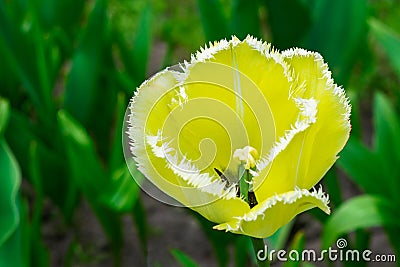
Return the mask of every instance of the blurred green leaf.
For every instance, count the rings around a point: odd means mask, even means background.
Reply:
[[[177,249],[173,249],[172,251],[171,249],[171,253],[174,257],[180,264],[183,267],[196,267],[200,266],[196,264],[194,260],[181,251]]]
[[[336,170],[336,168],[331,168],[325,175],[323,179],[323,181],[325,184],[327,189],[327,193],[328,193],[330,198],[330,202],[333,207],[337,207],[341,205],[342,201],[342,195],[340,187]]]
[[[54,114],[54,110],[52,96],[52,83],[49,76],[50,70],[48,67],[48,59],[46,53],[48,43],[44,40],[42,31],[37,12],[36,7],[33,2],[30,1],[28,2],[29,10],[31,10],[32,26],[32,37],[34,45],[36,58],[35,58],[38,74],[39,83],[37,89],[40,93],[42,100],[42,104],[47,116]],[[50,119],[46,119],[45,123],[51,121]]]
[[[235,266],[238,267],[247,266],[249,261],[250,255],[256,263],[256,259],[254,254],[253,245],[250,238],[246,236],[242,235],[241,235],[236,238],[235,247],[235,254],[234,252],[235,258]]]
[[[392,226],[393,225],[388,225],[383,227],[391,244],[394,249],[396,253],[396,255],[399,255],[400,253],[400,241],[398,237],[399,235],[400,237],[400,228],[398,225]]]
[[[115,127],[113,130],[113,140],[111,144],[111,149],[110,155],[108,160],[109,164],[108,169],[109,167],[109,173],[113,172],[120,168],[121,164],[124,164],[123,145],[122,140],[125,129],[123,129],[125,117],[126,108],[127,106],[125,93],[119,92],[117,96],[116,112],[114,122],[115,120]]]
[[[128,72],[121,72],[118,70],[113,70],[110,74],[115,81],[118,86],[118,87],[122,88],[123,92],[124,92],[128,95],[131,95],[133,92],[133,88],[135,88],[139,85],[141,81],[138,81],[134,80]],[[123,59],[127,62],[131,60],[128,59]]]
[[[373,18],[368,21],[369,27],[370,25],[371,32],[376,39],[382,47],[387,55],[389,61],[392,65],[398,76],[400,79],[400,59],[399,55],[400,47],[400,34],[395,31],[378,20]]]
[[[18,74],[15,70],[16,68],[13,64],[11,57],[8,54],[8,49],[6,48],[3,40],[0,40],[0,56],[4,62],[0,66],[0,78],[1,82],[0,91],[0,95],[4,98],[8,99],[9,103],[16,103],[20,100],[21,96],[24,92],[21,92],[21,90],[14,90],[19,87],[21,83],[20,78]]]
[[[153,22],[151,6],[147,4],[142,12],[141,17],[139,23],[139,28],[135,35],[133,42],[132,59],[132,63],[135,67],[134,77],[141,81],[145,79],[147,74],[147,69],[152,40],[152,26]]]
[[[268,20],[271,30],[274,47],[275,46],[280,49],[286,49],[298,45],[308,31],[311,25],[311,17],[309,9],[303,3],[303,1],[297,0],[266,0],[266,4],[268,13]]]
[[[400,128],[399,119],[396,115],[394,109],[388,100],[382,94],[376,94],[374,101],[374,150],[372,151],[365,146],[356,138],[352,137],[344,149],[340,154],[341,156],[338,162],[339,166],[367,193],[372,194],[378,194],[400,203],[400,197],[397,191],[400,185],[399,177],[400,169],[399,163],[400,161]]]
[[[111,210],[106,207],[89,200],[92,208],[103,228],[108,238],[111,242],[111,245],[114,258],[115,265],[118,266],[118,261],[120,261],[120,256],[121,250],[123,243],[123,238],[121,218],[118,213]]]
[[[3,136],[0,136],[0,170],[1,176],[0,199],[0,266],[9,267],[7,266],[23,267],[31,265],[31,248],[39,252],[41,240],[37,239],[34,240],[35,247],[30,246],[31,239],[29,227],[27,223],[28,219],[27,212],[27,205],[21,204],[19,192],[21,181],[21,173],[17,162],[13,154],[5,141]],[[36,260],[40,258],[40,264],[34,266],[48,266],[47,262],[48,258],[48,254],[36,254]],[[34,259],[35,264],[39,262]]]
[[[287,242],[294,224],[294,219],[287,224],[282,227],[275,232],[272,236],[268,237],[267,242],[270,249],[272,249],[279,250],[284,248]]]
[[[355,232],[354,248],[355,248],[360,251],[363,251],[369,248],[371,237],[371,232],[366,229],[357,229]],[[366,264],[362,265],[365,266],[366,266]]]
[[[80,21],[85,3],[85,1],[79,1],[57,0],[41,0],[37,1],[36,0],[40,18],[42,24],[44,29],[48,31],[53,27],[59,27],[64,30],[69,32],[77,26]]]
[[[35,227],[30,227],[29,231],[31,244],[30,246],[31,250],[30,254],[31,256],[30,262],[32,266],[36,266],[45,267],[50,266],[50,257],[48,249],[45,245],[42,239],[41,240],[42,236],[37,232]],[[39,225],[40,227],[43,225]]]
[[[363,189],[366,193],[386,195],[389,190],[387,183],[379,182],[383,177],[387,177],[388,173],[383,173],[381,168],[376,166],[381,166],[385,163],[380,160],[367,148],[360,141],[355,138],[350,138],[347,144],[341,153],[337,164],[348,174],[353,181]]]
[[[313,15],[314,19],[309,33],[305,39],[302,46],[306,48],[320,52],[332,71],[337,83],[342,84],[346,84],[350,77],[352,68],[356,60],[359,60],[362,55],[365,48],[367,28],[366,21],[368,13],[366,0],[353,0],[355,1],[339,0],[332,1],[326,0],[320,0],[318,8],[313,8],[314,1],[310,5],[310,10],[314,11]]]
[[[11,9],[7,9],[5,4],[4,7],[0,8],[0,52],[2,52],[2,57],[9,66],[19,77],[24,89],[28,94],[32,102],[37,109],[38,113],[43,116],[47,115],[45,110],[46,104],[42,97],[40,90],[40,83],[38,79],[39,76],[36,62],[35,53],[32,53],[32,48],[36,48],[31,35],[27,34],[31,29],[32,23],[34,23],[29,15],[24,21],[19,21],[20,18],[15,18]],[[17,28],[20,24],[25,23],[25,27]]]
[[[89,114],[88,122],[85,126],[86,130],[91,133],[93,140],[96,144],[97,152],[98,156],[105,162],[106,167],[108,167],[108,162],[106,162],[110,156],[110,152],[113,140],[111,137],[113,132],[118,125],[118,121],[116,121],[114,113],[116,109],[117,101],[117,93],[119,88],[115,80],[111,79],[101,85],[100,90],[96,89],[95,97],[93,100],[93,108]],[[106,74],[102,73],[102,79],[106,80]],[[106,64],[112,64],[108,57]],[[106,68],[104,72],[109,71]]]
[[[63,213],[67,221],[71,221],[73,211],[77,203],[77,189],[73,180],[69,179],[67,171],[68,167],[65,163],[66,156],[64,151],[64,147],[62,142],[51,148],[48,147],[49,143],[60,138],[59,129],[55,127],[56,131],[51,133],[52,139],[43,138],[38,134],[37,127],[28,117],[16,110],[11,113],[10,121],[6,133],[6,137],[17,158],[22,171],[23,176],[29,181],[33,183],[30,172],[31,166],[31,159],[27,150],[34,141],[37,145],[37,150],[38,170],[43,188],[44,194],[50,198],[54,204],[58,206]]]
[[[111,178],[112,179],[110,187],[104,190],[104,192],[101,198],[104,203],[113,210],[120,212],[128,212],[132,210],[137,200],[140,191],[139,187],[134,180],[125,164],[125,166],[121,167],[120,169],[116,170]],[[135,179],[139,179],[140,172],[139,174],[138,170]]]
[[[36,158],[37,166],[37,179],[31,174],[30,178],[33,183],[33,179],[38,180],[34,183],[40,183],[43,191],[43,194],[50,197],[53,202],[61,209],[67,221],[71,221],[73,213],[78,201],[78,189],[75,180],[69,179],[68,172],[69,172],[68,165],[65,164],[66,158],[65,152],[50,150],[41,143],[35,140],[34,142],[37,146],[37,160]],[[28,162],[31,166],[32,161]]]
[[[142,174],[136,170],[131,174],[128,169],[124,160],[122,145],[123,126],[125,115],[126,103],[124,94],[120,92],[117,99],[116,116],[116,125],[114,130],[114,134],[109,162],[109,171],[111,178],[111,185],[102,197],[102,201],[112,209],[119,212],[128,212],[133,209],[137,200],[139,192],[139,187],[136,182],[141,180]],[[135,177],[133,180],[131,175]]]
[[[367,148],[358,140],[351,137],[346,146],[340,154],[341,155],[338,161],[339,166],[348,174],[349,174],[351,179],[364,190],[367,194],[377,194],[386,196],[391,190],[388,184],[381,181],[395,177],[387,173],[382,168],[385,164],[384,159],[378,156]]]
[[[232,34],[236,35],[239,39],[243,39],[249,34],[255,37],[261,37],[260,27],[259,8],[259,1],[237,0],[232,1],[231,22],[231,30]]]
[[[58,114],[58,119],[61,131],[64,137],[65,144],[67,149],[67,154],[72,175],[76,184],[79,185],[80,189],[84,191],[88,198],[93,200],[97,199],[98,193],[108,186],[104,173],[104,169],[100,161],[97,156],[93,142],[91,138],[83,127],[65,111],[61,110]]]
[[[20,172],[18,165],[13,155],[5,141],[3,137],[0,136],[0,170],[1,176],[0,199],[0,246],[14,233],[20,221],[19,213],[17,206],[17,196],[19,189],[21,181]]]
[[[145,257],[146,259],[148,255],[148,243],[149,229],[149,225],[147,221],[147,217],[145,208],[143,206],[142,202],[140,198],[138,198],[133,208],[132,213],[132,218],[135,223],[136,228],[141,245],[142,250]]]
[[[323,234],[322,245],[323,249],[328,248],[337,238],[346,233],[348,233],[357,229],[378,226],[393,226],[400,227],[400,223],[398,219],[399,215],[399,212],[397,208],[393,206],[391,202],[382,197],[367,195],[366,195],[353,198],[341,205],[330,217],[324,227]]]
[[[33,142],[32,143],[29,149],[30,163],[30,174],[35,191],[35,199],[33,205],[32,225],[40,236],[41,230],[40,226],[41,224],[42,211],[43,207],[44,195],[41,176],[40,171],[40,165],[38,157],[38,148],[37,143]]]
[[[220,0],[198,0],[199,11],[202,24],[205,35],[207,41],[217,41],[224,38],[230,38],[230,33],[228,25],[228,21],[223,11],[223,7]]]
[[[58,122],[63,135],[67,151],[68,162],[72,177],[75,182],[88,200],[95,213],[102,225],[109,238],[113,244],[114,252],[118,254],[122,243],[122,234],[120,218],[118,214],[109,209],[105,206],[101,204],[101,196],[105,189],[110,187],[110,182],[105,175],[105,171],[100,161],[97,156],[92,140],[83,127],[65,111],[61,110],[58,114]]]
[[[138,23],[138,30],[133,35],[131,40],[125,40],[123,32],[116,32],[116,38],[120,51],[121,59],[129,76],[134,82],[129,89],[129,94],[132,94],[132,90],[142,82],[147,77],[147,69],[150,53],[152,40],[153,18],[151,6],[147,4],[141,13]],[[131,82],[127,77],[120,75],[119,79],[123,78],[122,82]]]
[[[71,70],[67,79],[64,100],[64,108],[79,121],[85,125],[87,124],[91,109],[93,108],[94,100],[98,91],[100,70],[102,65],[103,51],[104,44],[106,23],[107,19],[106,12],[106,4],[105,0],[97,0],[89,18],[86,28],[82,34],[82,38],[78,48],[73,56]]]
[[[6,129],[10,114],[10,107],[9,102],[5,99],[1,97],[0,98],[0,138],[2,137]]]
[[[0,267],[7,267],[11,266],[16,267],[27,267],[31,266],[30,255],[31,257],[29,233],[29,229],[27,223],[27,205],[23,205],[26,203],[20,203],[19,198],[17,202],[19,212],[21,219],[19,225],[9,238],[2,244],[0,244]]]
[[[58,119],[61,131],[62,132],[67,150],[67,158],[68,156],[70,170],[75,182],[90,200],[98,200],[98,194],[104,190],[108,185],[103,166],[98,157],[92,140],[83,127],[65,111],[61,110],[58,114]]]
[[[305,245],[305,240],[304,233],[302,232],[297,232],[294,237],[292,242],[291,243],[289,248],[288,251],[297,251],[301,255],[301,253],[304,249]],[[283,267],[295,267],[300,266],[301,261],[301,257],[300,257],[298,261],[297,260],[295,261],[291,260],[289,256],[288,258],[288,261],[283,264]]]
[[[18,159],[22,171],[28,173],[29,158],[29,154],[26,152],[32,140],[38,139],[35,134],[32,123],[30,119],[19,111],[17,110],[12,110],[7,129],[6,130],[5,135],[8,142],[13,149],[13,151]]]
[[[29,231],[31,243],[31,260],[33,266],[49,266],[49,253],[42,240],[42,215],[44,199],[44,194],[40,170],[40,167],[38,146],[34,141],[30,147],[29,151],[30,159],[30,171],[31,177],[35,190],[35,198],[33,202],[32,216],[31,223],[29,227]]]
[[[387,183],[392,193],[393,198],[397,200],[400,204],[400,197],[397,190],[400,186],[400,143],[400,120],[390,102],[383,94],[377,93],[374,99],[374,112],[375,142],[375,149],[377,154],[381,156],[381,160],[385,162],[386,172],[391,175],[382,178],[381,182]]]
[[[5,38],[0,41],[0,51],[3,51],[4,56],[12,69],[19,77],[24,88],[28,93],[43,124],[48,128],[51,124],[51,119],[54,114],[54,103],[52,99],[52,82],[49,75],[51,72],[48,66],[49,65],[48,46],[50,42],[46,41],[43,34],[38,16],[36,7],[32,1],[27,1],[24,5],[23,17],[19,18],[10,9],[2,8],[0,12],[0,22],[1,26],[0,33]]]

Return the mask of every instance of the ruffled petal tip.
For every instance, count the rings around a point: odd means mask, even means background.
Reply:
[[[320,187],[319,191],[315,189],[311,191],[304,189],[299,189],[270,197],[263,202],[259,204],[241,217],[237,217],[228,222],[214,226],[214,229],[229,231],[238,234],[242,234],[258,238],[265,238],[270,236],[275,233],[278,229],[286,224],[293,219],[296,215],[312,208],[317,207],[326,213],[330,215],[329,198]]]

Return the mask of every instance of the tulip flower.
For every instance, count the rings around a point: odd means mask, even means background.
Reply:
[[[139,171],[153,184],[183,205],[192,209],[216,224],[214,228],[257,238],[264,238],[270,236],[300,213],[315,207],[329,214],[329,198],[321,189],[313,189],[335,162],[348,139],[350,130],[350,106],[343,89],[335,84],[327,65],[320,54],[296,48],[279,52],[268,44],[249,36],[242,41],[235,37],[210,44],[194,54],[189,62],[184,62],[177,68],[167,68],[143,83],[137,90],[129,105],[128,132],[130,144],[130,151]]]

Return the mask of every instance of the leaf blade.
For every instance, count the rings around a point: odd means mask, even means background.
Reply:
[[[104,0],[97,0],[93,9],[90,15],[88,23],[79,46],[74,55],[72,61],[72,66],[66,83],[64,101],[64,108],[82,123],[87,123],[93,103],[97,89],[103,50],[105,28],[106,26],[106,4]]]
[[[192,259],[184,253],[181,251],[177,249],[173,249],[172,251],[171,249],[171,253],[174,257],[180,264],[183,267],[197,267],[200,266],[196,264],[193,259]]]
[[[225,38],[229,38],[230,32],[228,26],[228,22],[223,11],[223,7],[220,0],[197,0],[202,24],[205,35],[207,41],[216,41]]]
[[[232,4],[231,17],[231,24],[232,34],[236,35],[239,39],[243,39],[249,34],[255,37],[261,37],[261,34],[259,18],[259,5],[258,1],[234,0]]]
[[[5,99],[1,97],[0,98],[0,137],[3,136],[4,133],[10,116],[10,107],[9,102]]]
[[[386,174],[381,172],[381,168],[376,168],[384,163],[381,163],[379,158],[371,151],[363,145],[360,141],[353,137],[351,137],[348,142],[344,149],[340,152],[340,157],[337,162],[338,166],[347,173],[352,180],[363,189],[364,192],[371,194],[385,195],[390,189],[387,184],[383,183],[375,183],[381,176],[385,176]]]
[[[63,110],[58,112],[58,122],[63,136],[67,151],[68,162],[72,178],[82,192],[84,193],[107,235],[113,245],[114,253],[118,253],[121,248],[123,239],[120,218],[117,213],[102,204],[101,200],[101,196],[105,188],[110,187],[110,182],[105,174],[105,171],[96,153],[93,142],[83,127],[65,111]]]
[[[275,45],[280,49],[286,49],[300,43],[300,42],[304,37],[311,25],[311,15],[309,10],[300,0],[281,0],[279,1],[271,0],[266,1],[266,6],[268,10],[268,17],[274,45]],[[282,23],[282,17],[285,17],[285,23]]]
[[[400,227],[400,223],[398,220],[398,212],[389,201],[382,197],[369,195],[364,195],[353,198],[342,205],[331,216],[325,225],[323,232],[322,244],[323,249],[328,248],[337,238],[343,234],[348,233],[357,229],[378,226],[393,226]]]
[[[400,49],[400,35],[392,29],[376,19],[370,19],[368,22],[371,32],[376,39],[384,50],[388,57],[389,61],[392,65],[399,78],[400,78],[400,57],[398,56],[398,52]]]
[[[0,246],[12,235],[18,226],[20,219],[17,204],[17,196],[19,188],[21,181],[21,176],[19,168],[17,162],[8,146],[5,141],[1,136],[0,139],[0,168],[2,176],[1,182],[2,184],[0,188],[0,203],[2,203],[0,206]]]
[[[352,67],[360,55],[365,46],[363,44],[366,42],[367,26],[366,22],[368,13],[366,0],[356,0],[354,1],[340,0],[334,1],[319,1],[320,5],[318,9],[314,8],[314,22],[310,29],[309,33],[303,41],[303,46],[308,49],[319,51],[323,56],[326,62],[328,62],[336,81],[340,84],[346,84],[350,77]],[[340,19],[337,18],[337,14],[340,14]]]

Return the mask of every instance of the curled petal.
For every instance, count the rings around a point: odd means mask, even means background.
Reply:
[[[258,165],[261,174],[266,166],[270,166],[267,178],[263,180],[256,178],[255,187],[256,196],[261,199],[267,198],[273,194],[286,192],[296,187],[309,189],[317,183],[329,169],[337,159],[337,154],[341,151],[348,139],[350,130],[350,106],[343,89],[334,84],[327,66],[319,54],[300,49],[293,49],[282,52],[282,56],[290,67],[298,85],[296,90],[288,93],[288,96],[296,102],[298,109],[297,121],[281,136],[277,135],[277,140],[268,157],[264,158]],[[274,117],[276,124],[281,120]],[[280,114],[285,112],[281,109]],[[302,125],[305,127],[297,127]]]
[[[333,164],[336,161],[338,153],[343,149],[349,137],[351,127],[350,122],[350,117],[351,107],[343,89],[334,83],[327,65],[320,54],[299,49],[293,49],[282,52],[285,59],[298,76],[298,81],[304,85],[304,97],[313,97],[318,100],[318,108],[317,121],[311,127],[302,141],[303,144],[300,153],[298,168],[297,181],[296,185],[301,188],[310,188],[318,182]]]
[[[247,235],[258,238],[265,238],[270,236],[283,226],[293,219],[296,215],[312,208],[317,207],[329,214],[330,210],[328,206],[329,201],[328,196],[323,193],[322,190],[315,190],[311,192],[304,189],[294,189],[296,190],[272,196],[256,206],[242,216],[236,218],[228,222],[214,226],[214,229],[229,231],[234,233]]]

